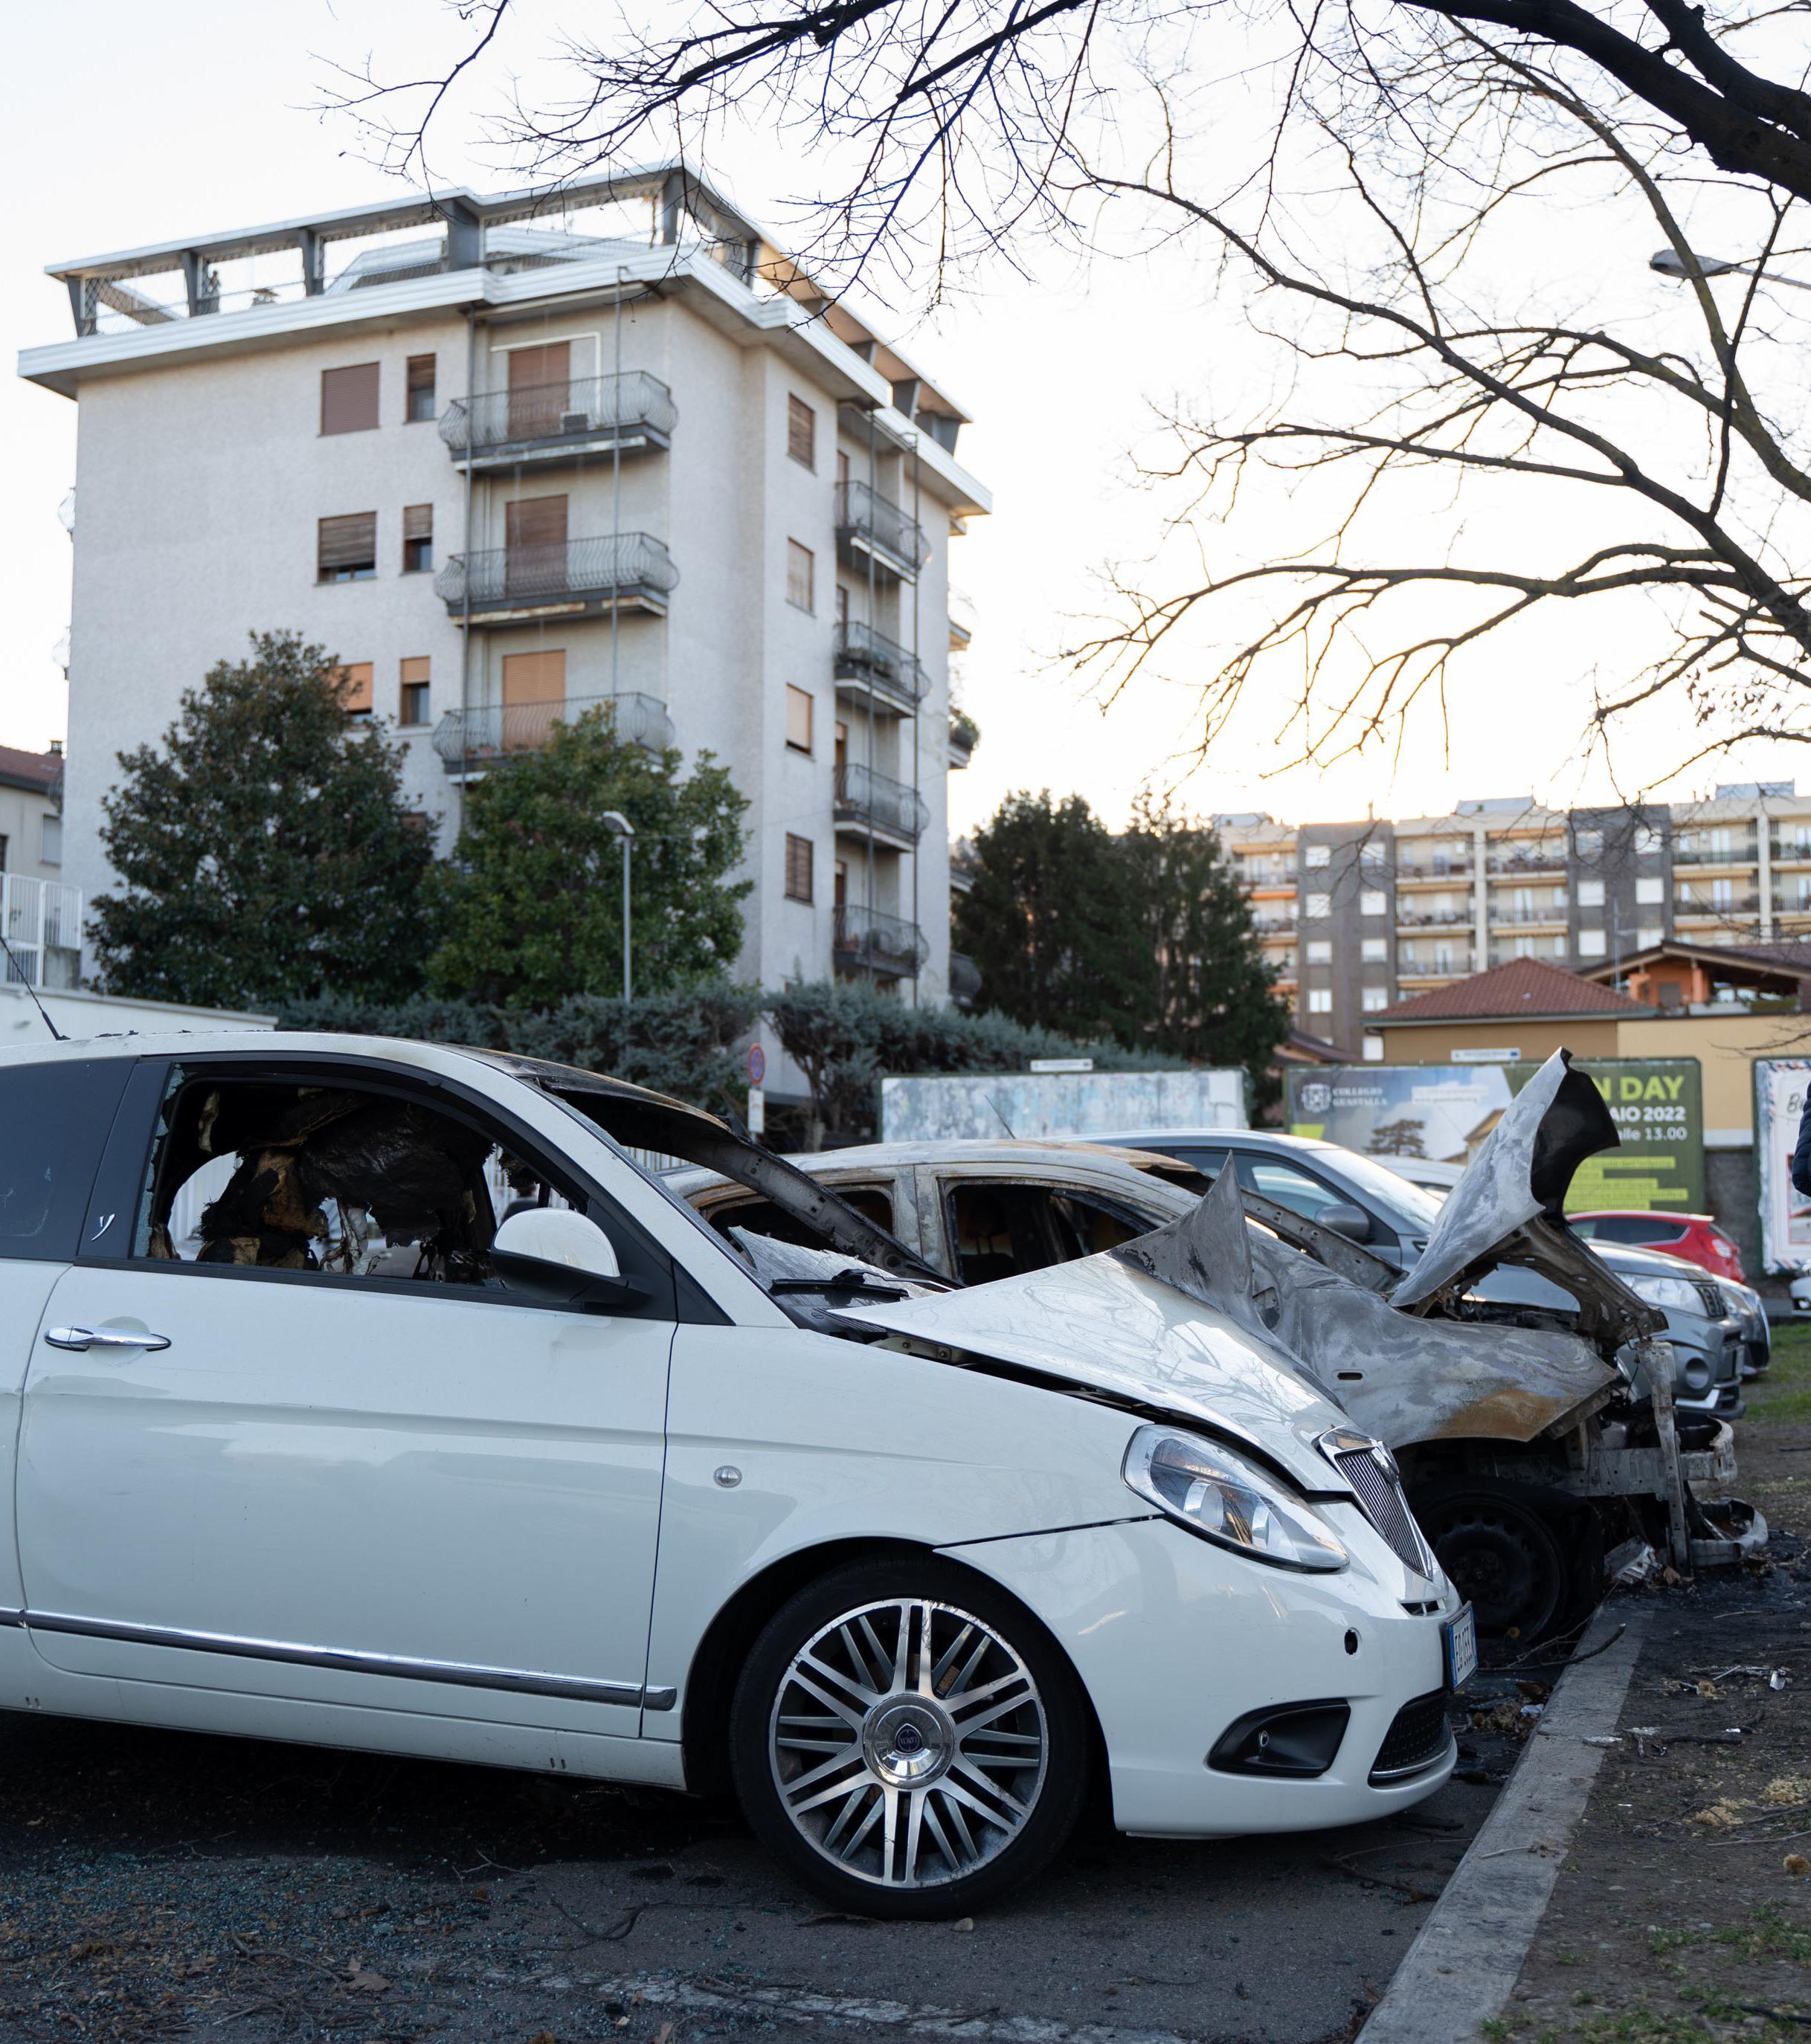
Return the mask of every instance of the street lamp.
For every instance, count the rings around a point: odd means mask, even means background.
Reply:
[[[606,812],[601,819],[607,832],[620,839],[621,847],[623,970],[623,997],[626,1004],[631,998],[631,884],[630,853],[636,831],[621,811]]]
[[[1752,261],[1735,261],[1694,255],[1692,259],[1699,273],[1707,279],[1732,274],[1754,274],[1755,266]],[[1670,247],[1657,252],[1650,257],[1650,270],[1675,279],[1688,279],[1694,272],[1676,250]],[[1799,289],[1811,290],[1811,283],[1769,271],[1764,273],[1767,281]]]

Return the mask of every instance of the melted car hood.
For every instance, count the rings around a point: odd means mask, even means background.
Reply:
[[[1308,1491],[1344,1489],[1314,1444],[1322,1433],[1347,1423],[1347,1416],[1268,1342],[1110,1252],[936,1297],[845,1309],[836,1317],[908,1339],[913,1347],[955,1364],[985,1368],[990,1360],[1075,1396],[1095,1397],[1148,1416],[1198,1422],[1278,1466]]]

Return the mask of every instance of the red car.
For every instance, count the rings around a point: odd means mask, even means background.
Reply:
[[[1606,1243],[1655,1250],[1695,1263],[1716,1275],[1745,1283],[1737,1246],[1709,1215],[1631,1210],[1608,1210],[1567,1216],[1570,1224],[1580,1236]]]

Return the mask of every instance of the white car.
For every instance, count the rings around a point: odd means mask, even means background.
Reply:
[[[326,1035],[221,1033],[10,1048],[0,1063],[0,1707],[390,1751],[700,1791],[732,1782],[754,1829],[799,1881],[863,1915],[957,1915],[1040,1869],[1062,1847],[1099,1765],[1123,1831],[1198,1837],[1368,1821],[1420,1801],[1451,1769],[1448,1694],[1472,1665],[1469,1616],[1414,1527],[1389,1456],[1263,1343],[1209,1306],[1109,1254],[958,1293],[858,1212],[709,1116],[611,1079],[502,1055]],[[767,1278],[627,1155],[630,1148],[690,1158],[811,1216],[836,1252],[801,1251]]]

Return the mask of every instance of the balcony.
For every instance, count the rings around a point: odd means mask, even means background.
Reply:
[[[1792,864],[1811,863],[1811,840],[1801,837],[1774,839],[1770,847],[1771,859],[1775,864]]]
[[[1297,928],[1297,919],[1294,914],[1257,914],[1252,917],[1252,927],[1261,936],[1293,932]]]
[[[521,463],[550,463],[588,455],[629,454],[667,448],[679,414],[670,390],[663,382],[642,371],[614,375],[490,392],[452,402],[438,424],[456,467],[479,471]]]
[[[1435,884],[1471,877],[1473,862],[1468,858],[1436,858],[1428,862],[1399,863],[1396,870],[1398,884]]]
[[[460,780],[478,778],[503,756],[536,751],[547,743],[556,726],[576,722],[586,712],[602,709],[613,722],[618,736],[656,754],[673,744],[675,732],[665,705],[652,697],[633,693],[548,701],[498,705],[446,713],[435,728],[431,740],[448,776]]]
[[[960,1009],[971,1009],[982,992],[982,978],[976,962],[967,955],[952,951],[950,955],[949,989],[952,1001]]]
[[[833,951],[836,964],[847,970],[865,970],[879,975],[896,977],[914,974],[926,962],[929,949],[917,924],[869,907],[844,904],[837,905],[834,912]]]
[[[83,892],[74,886],[25,875],[0,874],[0,929],[5,934],[12,956],[0,955],[0,985],[71,990],[79,988],[83,915]]]
[[[1701,894],[1688,890],[1676,893],[1673,905],[1676,919],[1752,920],[1759,913],[1762,899],[1757,889],[1738,891],[1731,889],[1726,897]]]
[[[894,503],[864,482],[852,481],[836,485],[836,526],[839,551],[850,566],[864,574],[871,568],[882,581],[912,582],[929,556],[929,548],[921,526]]]
[[[1565,871],[1567,863],[1567,855],[1563,847],[1490,854],[1487,863],[1490,874],[1510,875],[1539,872]]]
[[[1459,927],[1468,925],[1475,920],[1472,909],[1438,911],[1408,911],[1399,908],[1396,919],[1398,928],[1413,928],[1430,927]]]
[[[859,763],[846,763],[836,768],[833,803],[834,818],[840,833],[873,837],[899,849],[913,849],[929,820],[929,808],[914,789]]]
[[[1431,959],[1398,955],[1397,975],[1399,982],[1433,978],[1447,979],[1468,975],[1472,971],[1471,953],[1469,948],[1445,953],[1437,953]]]
[[[468,609],[473,625],[500,626],[553,617],[574,617],[633,609],[662,616],[679,575],[663,544],[648,534],[633,532],[533,544],[453,556],[435,578],[434,587],[455,621],[463,621]]]
[[[916,656],[864,622],[844,620],[836,626],[833,670],[838,696],[856,701],[872,710],[900,717],[914,714],[930,689],[929,675]]]
[[[1568,922],[1568,908],[1564,901],[1540,908],[1502,909],[1492,905],[1489,918],[1491,927],[1565,927]]]
[[[1737,843],[1720,845],[1683,840],[1675,841],[1672,859],[1675,865],[1736,866],[1755,864],[1758,859],[1757,840],[1749,838]]]

